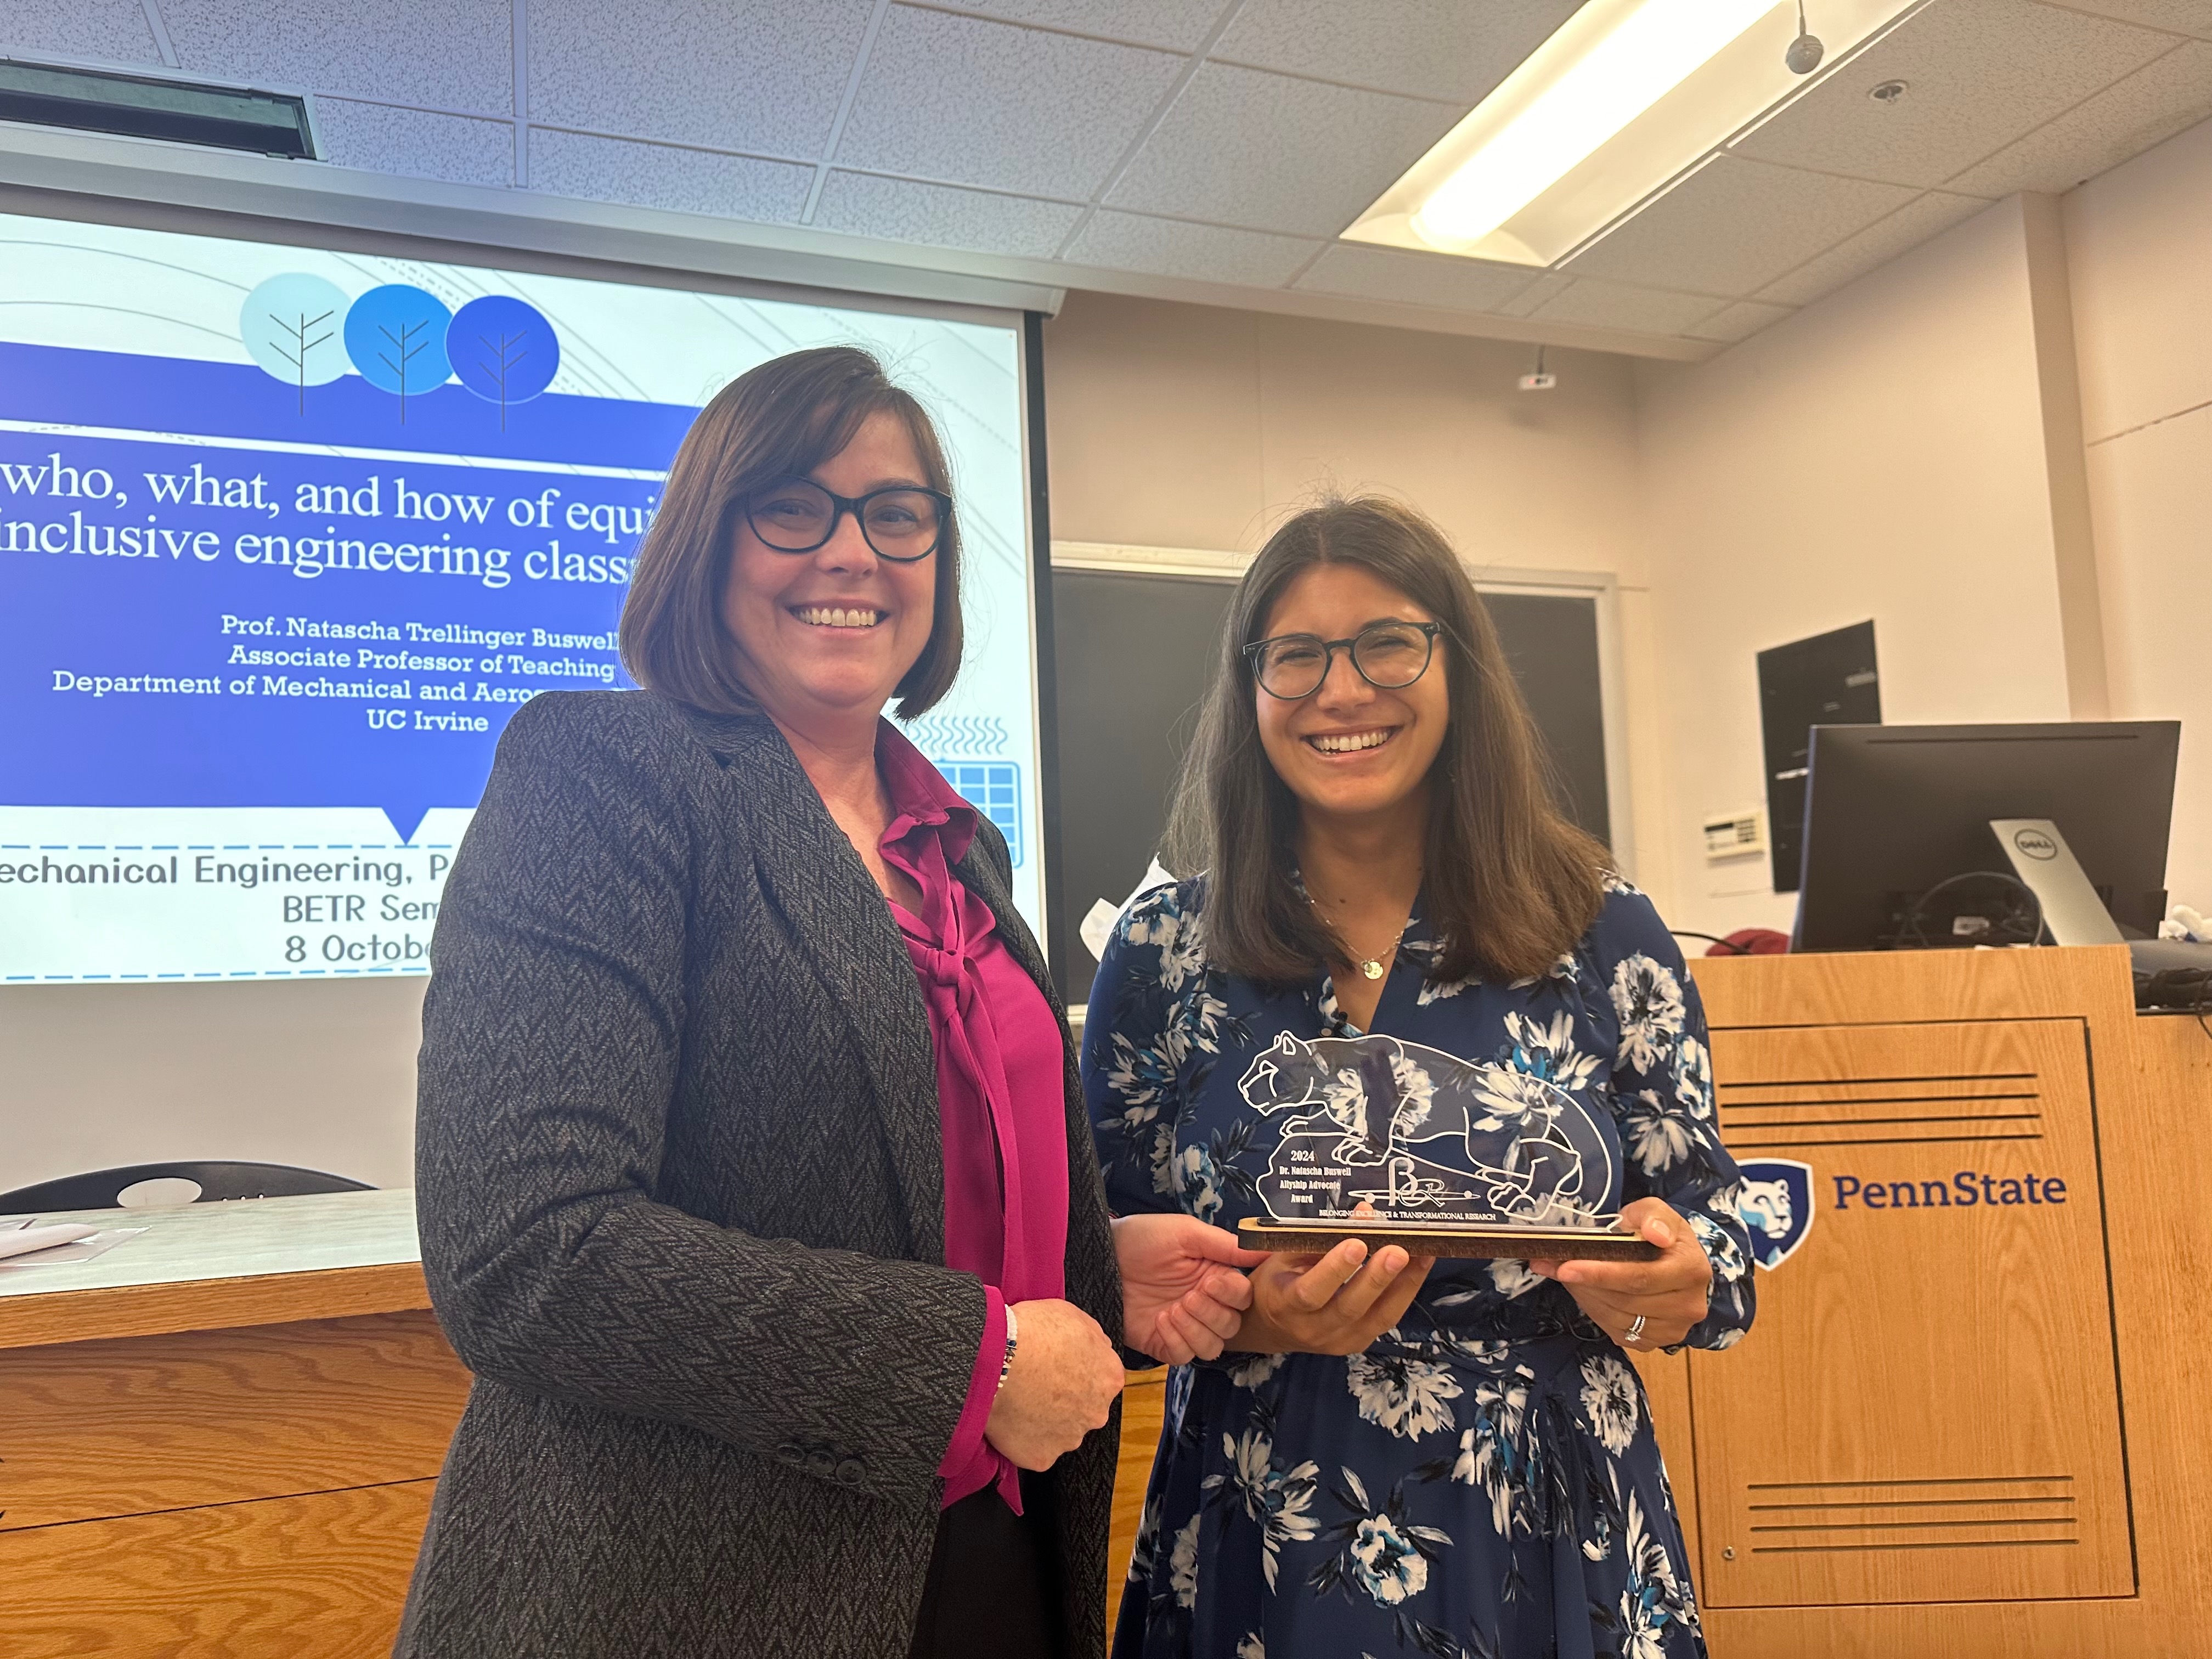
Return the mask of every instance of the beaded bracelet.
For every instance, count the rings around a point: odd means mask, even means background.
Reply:
[[[997,1387],[1002,1389],[1010,1373],[1017,1349],[1017,1320],[1014,1310],[1010,1304],[1006,1310],[1006,1347]]]

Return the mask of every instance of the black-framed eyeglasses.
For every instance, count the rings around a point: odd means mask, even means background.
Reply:
[[[884,559],[903,562],[923,559],[937,550],[952,512],[952,497],[943,492],[915,486],[894,486],[873,490],[856,498],[841,496],[808,478],[788,478],[750,494],[744,503],[747,522],[764,545],[792,555],[813,552],[829,542],[847,512],[854,517],[869,547]]]
[[[1401,690],[1419,679],[1430,664],[1441,623],[1389,621],[1371,624],[1353,636],[1329,641],[1309,633],[1281,635],[1249,643],[1242,649],[1261,690],[1281,700],[1297,701],[1312,695],[1322,686],[1338,649],[1346,649],[1355,669],[1368,684],[1380,690]]]

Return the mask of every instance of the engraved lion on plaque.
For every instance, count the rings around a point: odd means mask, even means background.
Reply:
[[[1495,1062],[1467,1060],[1437,1049],[1384,1036],[1303,1040],[1285,1033],[1255,1058],[1239,1084],[1242,1097],[1262,1117],[1292,1113],[1258,1188],[1262,1202],[1278,1220],[1322,1220],[1346,1217],[1364,1200],[1386,1220],[1557,1225],[1596,1225],[1609,1211],[1619,1172],[1613,1145],[1576,1097],[1546,1079]]]

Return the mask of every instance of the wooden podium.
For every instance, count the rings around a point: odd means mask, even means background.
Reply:
[[[2204,1610],[2212,1604],[2212,1417],[2200,1392],[2212,1358],[2212,1042],[2193,1020],[2136,1017],[2123,948],[1705,959],[1694,968],[1711,1023],[1722,1136],[1740,1160],[1805,1166],[1812,1220],[1791,1255],[1759,1276],[1757,1324],[1735,1350],[1640,1359],[1690,1540],[1708,1636],[1717,1659],[1764,1656],[2139,1656],[2212,1652]]]

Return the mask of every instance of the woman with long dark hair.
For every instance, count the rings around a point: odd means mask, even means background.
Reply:
[[[1218,665],[1172,811],[1167,861],[1190,878],[1140,898],[1121,921],[1097,976],[1084,1042],[1084,1080],[1111,1205],[1121,1212],[1176,1209],[1224,1226],[1261,1212],[1261,1183],[1295,1191],[1283,1158],[1414,1169],[1390,1153],[1445,1117],[1516,1133],[1527,1156],[1487,1172],[1509,1213],[1534,1221],[1620,1217],[1660,1250],[1650,1263],[1411,1261],[1403,1248],[1343,1242],[1322,1258],[1273,1257],[1253,1273],[1254,1303],[1228,1352],[1176,1373],[1115,1642],[1117,1659],[1338,1659],[1352,1653],[1673,1659],[1704,1652],[1685,1548],[1631,1350],[1730,1345],[1750,1324],[1753,1303],[1735,1165],[1717,1139],[1703,1015],[1683,962],[1652,906],[1553,805],[1534,732],[1483,605],[1441,532],[1401,505],[1364,498],[1302,512],[1268,540],[1233,598]],[[1388,1036],[1392,1120],[1382,1124],[1362,1073],[1328,1072],[1328,1040]],[[1291,1152],[1283,1101],[1306,1102],[1301,1132],[1335,1152]]]

